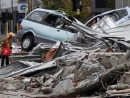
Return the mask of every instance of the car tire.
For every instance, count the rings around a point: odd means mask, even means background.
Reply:
[[[34,38],[31,36],[26,36],[22,41],[21,45],[22,49],[23,50],[27,52],[31,51],[33,48],[34,42]]]

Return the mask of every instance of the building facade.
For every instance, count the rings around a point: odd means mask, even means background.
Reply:
[[[14,32],[16,32],[16,27],[18,22],[20,22],[22,18],[24,18],[25,13],[27,8],[28,8],[28,0],[0,0],[0,13],[2,17],[1,26],[1,33],[5,33],[6,31],[5,32],[6,28],[5,29],[6,25],[5,27],[6,23],[7,21],[8,23],[8,30]]]
[[[97,14],[107,11],[112,9],[106,7],[106,0],[91,0],[91,13]]]
[[[91,13],[96,13],[94,14],[98,13],[96,14],[100,13],[111,10],[111,8],[107,8],[106,5],[106,0],[91,0]],[[128,6],[130,7],[130,0],[115,0],[115,9],[122,8]]]
[[[3,12],[7,10],[10,12],[12,10],[11,8],[12,6],[14,11],[19,11],[19,7],[21,7],[21,5],[26,5],[27,7],[28,0],[0,0],[0,7],[2,12]]]
[[[115,2],[115,8],[117,9],[118,8],[122,8],[128,6],[130,7],[130,0],[115,0],[116,4]]]

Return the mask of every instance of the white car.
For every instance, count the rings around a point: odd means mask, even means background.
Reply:
[[[95,16],[86,22],[85,25],[90,27],[93,23],[91,22],[97,22],[101,20],[104,16],[108,15],[109,16],[115,21],[116,25],[120,25],[120,24],[129,20],[130,20],[130,9],[128,6],[123,8],[107,11],[108,12],[104,12]]]

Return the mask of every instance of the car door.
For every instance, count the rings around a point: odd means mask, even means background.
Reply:
[[[70,31],[69,33],[68,31],[57,27],[58,20],[57,22],[57,19],[61,16],[54,14],[50,14],[43,20],[43,24],[49,27],[48,28],[47,30],[50,31],[47,33],[51,32],[50,38],[51,37],[53,41],[61,41],[69,39],[67,38],[70,37],[71,33],[70,35]]]
[[[68,30],[67,30],[60,28],[56,28],[53,34],[53,39],[55,39],[61,41],[69,40],[74,37],[75,33],[73,33]]]
[[[44,19],[43,24],[45,24],[51,27],[50,31],[51,29],[51,32],[52,35],[51,36],[52,40],[57,41],[61,41],[68,40],[74,36],[75,34],[64,28],[63,29],[64,25],[62,26],[60,28],[60,23],[62,25],[63,23],[60,19],[61,15],[58,15],[54,13],[52,13],[50,14]]]

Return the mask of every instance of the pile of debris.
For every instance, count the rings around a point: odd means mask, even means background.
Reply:
[[[21,60],[17,60],[9,65],[4,67],[0,69],[0,75],[1,79],[0,84],[1,84],[1,88],[0,93],[1,91],[2,96],[6,96],[10,95],[14,97],[15,96],[17,96],[17,98],[21,98],[21,96],[25,96],[29,98],[36,98],[40,97],[44,98],[55,97],[56,98],[60,96],[71,96],[75,97],[80,96],[95,96],[106,97],[109,95],[113,96],[113,93],[108,93],[107,87],[108,87],[113,84],[118,82],[117,81],[121,75],[129,69],[129,62],[130,61],[126,60],[127,56],[126,53],[108,52],[102,50],[108,49],[106,47],[101,49],[100,48],[92,49],[86,49],[83,47],[76,46],[70,47],[70,44],[66,45],[68,44],[64,43],[58,42],[48,50],[49,45],[45,45],[44,43],[41,43],[34,48],[28,55],[38,54],[43,53],[41,59],[41,61],[37,62],[32,58],[32,60],[31,61]]]
[[[128,37],[125,35],[121,36],[118,31],[123,30],[122,26],[118,26],[114,25],[114,21],[110,21],[110,17],[106,16],[102,20],[93,26],[92,29],[85,26],[80,25],[72,21],[67,20],[65,19],[61,19],[65,22],[78,29],[79,33],[72,39],[68,41],[64,42],[56,42],[56,44],[52,44],[40,43],[35,47],[28,54],[20,55],[16,55],[12,54],[9,58],[13,60],[9,66],[6,66],[0,69],[0,95],[2,98],[6,98],[10,95],[10,98],[59,98],[71,96],[71,98],[80,97],[85,96],[89,98],[103,98],[124,97],[129,96],[130,90],[130,84],[129,79],[130,71],[129,69],[130,63],[129,59],[130,55],[130,50],[129,52],[130,45],[128,41]],[[108,30],[107,19],[113,27]],[[102,22],[106,22],[106,25],[101,28]],[[123,32],[128,33],[129,29]],[[114,33],[117,31],[118,34]]]

